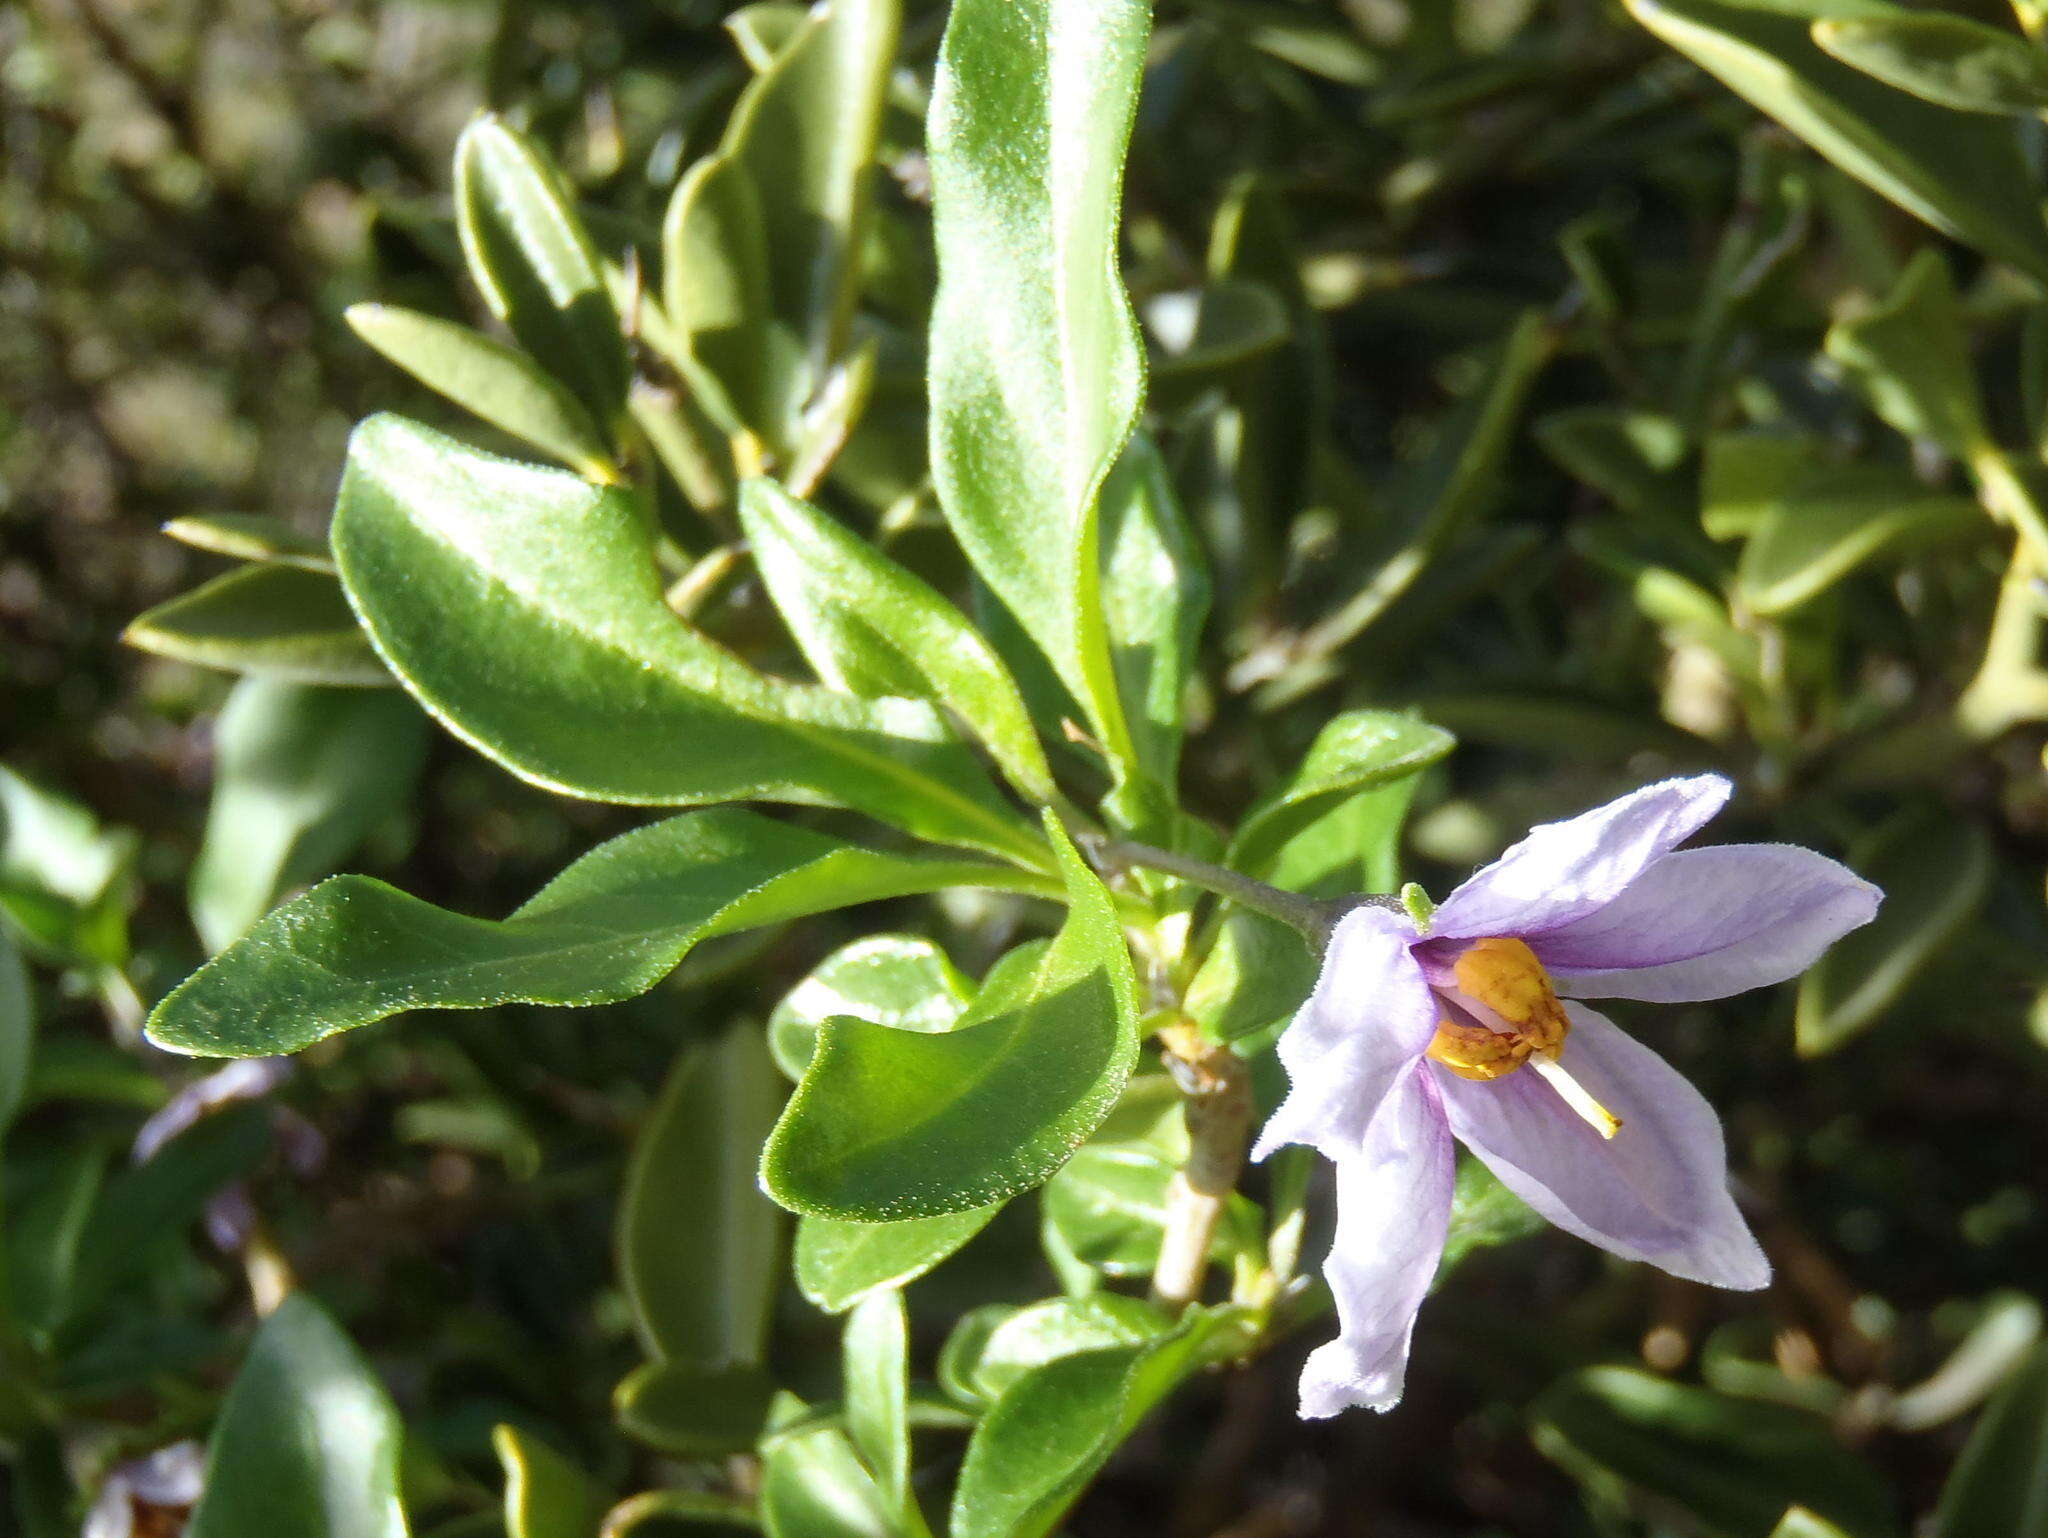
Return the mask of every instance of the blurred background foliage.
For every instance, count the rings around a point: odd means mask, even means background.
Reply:
[[[2040,589],[2002,525],[2028,518],[2048,420],[2048,301],[1981,207],[1933,231],[1730,92],[1617,5],[1593,0],[1162,0],[1126,185],[1126,272],[1153,350],[1149,425],[1208,551],[1217,593],[1185,772],[1187,805],[1228,824],[1343,706],[1415,705],[1463,744],[1421,783],[1402,873],[1439,890],[1526,825],[1671,770],[1718,766],[1738,779],[1737,832],[1841,852],[1893,894],[1884,916],[1796,989],[1634,1021],[1724,1112],[1737,1175],[1780,1278],[1760,1299],[1709,1294],[1504,1217],[1482,1222],[1424,1317],[1407,1402],[1396,1415],[1295,1423],[1296,1347],[1202,1378],[1134,1437],[1070,1521],[1079,1534],[1768,1534],[1792,1503],[1877,1534],[1935,1512],[1943,1538],[2048,1531],[2048,1513],[2004,1505],[2048,1460],[2040,1334],[2048,1030]],[[261,1098],[202,1116],[180,1092],[208,1071],[141,1046],[140,1010],[279,897],[335,868],[369,869],[456,910],[501,915],[626,815],[528,788],[436,732],[399,693],[244,680],[117,644],[134,616],[294,533],[317,551],[349,427],[390,406],[502,448],[509,443],[380,360],[343,317],[369,300],[490,325],[464,270],[449,201],[453,142],[479,107],[502,111],[554,153],[607,257],[658,272],[661,215],[680,171],[709,151],[788,8],[660,0],[27,0],[0,14],[0,834],[0,910],[28,971],[0,953],[0,1068],[9,1314],[0,1379],[6,1522],[33,1538],[73,1531],[95,1499],[106,1534],[175,1532],[188,1490],[131,1460],[207,1432],[250,1346],[251,1304],[296,1275],[339,1317],[403,1414],[405,1498],[420,1533],[500,1532],[507,1481],[555,1504],[509,1520],[514,1538],[585,1534],[614,1502],[613,1531],[683,1530],[744,1501],[751,1476],[612,1403],[636,1363],[633,1244],[616,1198],[681,1047],[751,1022],[863,926],[844,916],[706,947],[673,983],[594,1017],[522,1008],[418,1018],[308,1053]],[[960,582],[923,474],[920,334],[933,280],[920,124],[944,7],[911,5],[881,138],[887,179],[864,283],[883,347],[870,403],[820,499],[950,587]],[[736,546],[715,462],[705,483],[652,471],[706,628],[770,668],[793,656]],[[952,1319],[1059,1290],[1026,1199],[910,1293],[912,1363],[924,1383]],[[1044,1198],[1069,1263],[1111,1281],[1149,1265],[1126,1165],[1164,1158],[1139,1101],[1117,1152]],[[837,1394],[838,1326],[787,1285],[769,1302],[777,1378],[815,1399]],[[976,972],[1007,943],[1008,910],[967,897],[900,913]],[[943,1469],[974,1384],[917,1399]],[[2038,203],[2043,133],[2022,115],[2010,197]]]

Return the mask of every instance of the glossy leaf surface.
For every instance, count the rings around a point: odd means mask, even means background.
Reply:
[[[332,534],[344,581],[379,649],[415,696],[464,739],[528,779],[574,795],[641,804],[697,804],[743,798],[849,805],[926,837],[1042,859],[1026,826],[1001,803],[979,766],[928,705],[904,700],[859,700],[761,675],[686,625],[666,605],[643,525],[630,498],[569,475],[497,459],[399,418],[380,416],[356,430]]]
[[[326,1036],[418,1008],[482,1008],[513,1001],[564,1005],[615,1002],[652,988],[702,938],[857,903],[960,884],[1030,882],[995,866],[877,854],[751,813],[723,810],[673,818],[620,836],[579,859],[509,919],[498,922],[457,915],[363,877],[335,877],[276,911],[170,994],[151,1016],[151,1038],[171,1050],[204,1055],[253,1056],[297,1050]]]
[[[186,1530],[195,1538],[404,1538],[407,1528],[397,1489],[402,1428],[382,1386],[326,1311],[302,1293],[294,1293],[262,1324],[223,1407],[209,1446],[204,1494]]]
[[[916,1034],[856,1019],[835,1020],[820,1035],[818,1051],[767,1146],[763,1182],[777,1200],[801,1213],[876,1221],[935,1216],[986,1206],[1036,1185],[1056,1170],[1111,1109],[1134,1063],[1137,1047],[1135,980],[1116,913],[1106,891],[1051,822],[1066,881],[1069,913],[1056,938],[1027,964],[997,969],[957,1028],[941,1035]]]
[[[1143,352],[1116,264],[1121,171],[1144,61],[1150,10],[1141,0],[962,0],[951,9],[933,92],[928,130],[940,280],[931,327],[931,472],[946,515],[979,573],[1049,659],[1115,757],[1130,756],[1101,610],[1096,503],[1102,482],[1134,426],[1142,394]]]
[[[742,489],[739,514],[759,569],[783,618],[821,679],[834,688],[860,695],[923,698],[952,709],[984,743],[1022,794],[1043,805],[1055,795],[1050,769],[1018,688],[993,648],[949,600],[841,524],[768,480],[751,480]]]

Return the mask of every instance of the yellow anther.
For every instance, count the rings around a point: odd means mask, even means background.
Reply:
[[[1569,1021],[1539,960],[1527,944],[1516,938],[1500,937],[1477,940],[1458,958],[1453,968],[1458,992],[1491,1010],[1533,1049],[1553,1056],[1560,1050],[1569,1031]]]
[[[1483,1082],[1499,1078],[1518,1069],[1530,1055],[1531,1045],[1523,1038],[1494,1031],[1484,1026],[1444,1018],[1439,1020],[1435,1035],[1427,1050],[1427,1055],[1461,1077]]]

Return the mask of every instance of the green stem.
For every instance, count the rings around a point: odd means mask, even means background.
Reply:
[[[1077,841],[1100,861],[1119,867],[1152,869],[1181,878],[1248,909],[1280,921],[1299,931],[1318,953],[1326,946],[1332,929],[1348,904],[1333,904],[1281,889],[1218,865],[1133,841],[1083,835]]]

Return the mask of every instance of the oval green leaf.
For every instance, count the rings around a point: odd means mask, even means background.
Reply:
[[[1137,1056],[1136,983],[1113,903],[1052,819],[1047,821],[1067,881],[1068,915],[1056,938],[1026,966],[1000,968],[960,1025],[945,1034],[918,1034],[854,1019],[835,1020],[822,1032],[817,1053],[768,1143],[761,1176],[770,1194],[796,1212],[870,1221],[928,1217],[986,1206],[1040,1183],[1055,1171],[1111,1110]]]
[[[230,572],[145,612],[129,625],[122,640],[146,652],[208,667],[306,684],[348,687],[386,687],[395,682],[372,648],[333,575],[292,565],[261,564]]]

